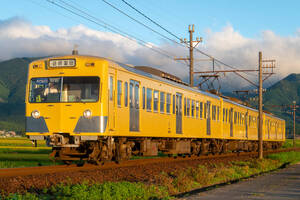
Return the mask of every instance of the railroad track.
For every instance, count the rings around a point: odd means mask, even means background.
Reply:
[[[201,160],[205,161],[206,160],[213,161],[231,158],[232,160],[236,159],[240,159],[246,157],[255,157],[259,154],[256,152],[239,152],[237,153],[231,153],[216,155],[211,155],[184,157],[170,157],[142,159],[133,160],[125,161],[119,164],[112,162],[105,163],[104,165],[100,166],[89,164],[85,164],[84,166],[80,167],[74,164],[70,165],[41,166],[37,167],[15,168],[0,169],[0,178],[14,177],[34,175],[49,174],[64,172],[66,171],[71,172],[82,171],[97,170],[102,169],[102,170],[128,167],[148,165],[159,163],[173,163],[177,162],[197,160]],[[264,151],[264,155],[281,152],[296,151],[300,151],[300,148],[288,148],[286,149],[281,149],[269,151]]]

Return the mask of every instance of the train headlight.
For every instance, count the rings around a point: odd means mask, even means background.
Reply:
[[[88,109],[83,112],[83,116],[86,118],[91,118],[92,114],[91,110]]]
[[[40,112],[38,110],[34,110],[33,112],[32,110],[31,116],[36,119],[40,117]]]

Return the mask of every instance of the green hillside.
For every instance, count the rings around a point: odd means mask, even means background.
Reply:
[[[25,105],[24,105],[25,87],[27,74],[28,64],[38,58],[16,58],[6,61],[0,62],[0,130],[14,130],[20,132],[24,132],[24,119]]]
[[[264,99],[264,109],[269,111],[281,117],[286,120],[288,132],[292,130],[293,125],[291,109],[287,107],[286,108],[274,107],[272,106],[277,105],[275,106],[282,105],[291,105],[295,100],[298,106],[299,104],[300,106],[300,74],[291,74],[286,77],[269,88],[267,90],[263,97]],[[296,123],[296,130],[297,134],[300,134],[300,109],[298,109],[296,113],[297,118]]]

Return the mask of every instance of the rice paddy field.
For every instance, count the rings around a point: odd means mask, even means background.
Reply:
[[[38,141],[37,146],[38,147],[34,147],[33,143],[29,139],[25,137],[18,137],[14,138],[0,138],[0,168],[9,168],[22,167],[39,166],[52,165],[61,164],[50,160],[49,155],[51,152],[51,148],[46,146],[45,141]]]

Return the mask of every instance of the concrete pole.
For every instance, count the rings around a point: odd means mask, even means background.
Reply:
[[[296,110],[296,101],[293,101],[293,145],[295,148],[295,141],[296,137],[294,136],[296,136],[295,131],[295,118],[296,114],[295,116]]]
[[[193,50],[194,49],[193,44],[193,39],[194,25],[189,25],[189,29],[190,39],[189,44],[190,42],[189,52],[190,56],[189,54],[190,64],[190,86],[193,87],[194,85],[194,65]]]
[[[262,74],[262,52],[259,52],[259,123],[258,132],[259,146],[258,151],[259,149],[259,159],[263,159],[263,135],[262,131],[263,123],[263,112],[262,108],[263,100],[262,91],[263,87]]]

